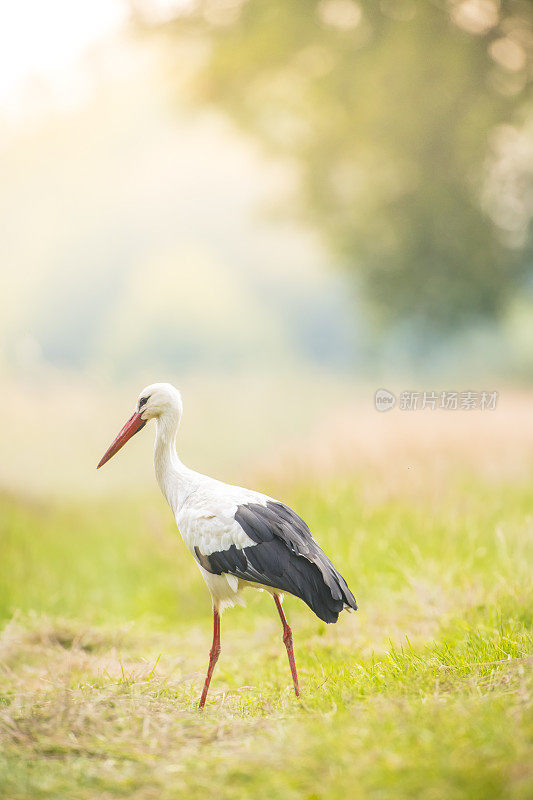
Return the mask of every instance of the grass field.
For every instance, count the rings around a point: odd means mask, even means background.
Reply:
[[[435,483],[421,475],[416,492],[376,490],[380,476],[370,470],[327,481],[265,487],[300,510],[329,554],[342,569],[359,601],[360,611],[326,627],[300,602],[287,597],[285,606],[292,625],[302,688],[301,702],[294,698],[278,619],[270,597],[250,592],[247,609],[229,610],[222,619],[222,651],[205,711],[196,710],[210,644],[211,624],[209,597],[196,567],[177,536],[169,511],[157,495],[109,500],[45,503],[8,495],[1,497],[0,615],[3,626],[0,642],[0,798],[126,798],[319,799],[372,798],[529,798],[533,795],[532,630],[533,591],[531,579],[533,499],[529,481],[472,477],[472,471],[452,471]]]

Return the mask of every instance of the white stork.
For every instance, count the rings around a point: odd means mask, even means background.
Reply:
[[[293,649],[292,634],[281,604],[283,593],[289,593],[302,599],[320,619],[328,623],[336,622],[342,609],[357,609],[356,601],[343,578],[313,538],[306,523],[288,506],[264,494],[224,483],[189,469],[180,461],[175,448],[175,438],[182,414],[182,402],[179,390],[167,383],[156,383],[146,387],[139,396],[136,409],[98,464],[98,469],[121,449],[125,443],[151,419],[156,419],[154,462],[157,481],[170,506],[183,539],[198,565],[212,596],[214,625],[208,669],[199,706],[204,706],[214,668],[220,653],[220,614],[225,608],[241,602],[240,591],[249,586],[266,590],[273,596],[283,627],[283,639],[287,651],[296,697],[300,695]]]

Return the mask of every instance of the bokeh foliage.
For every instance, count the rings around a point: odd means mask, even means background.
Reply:
[[[201,1],[184,5],[170,18],[158,19],[150,3],[136,5],[141,22],[164,32],[177,58],[183,57],[183,41],[194,37],[206,50],[192,82],[194,99],[223,109],[241,127],[295,167],[297,190],[291,209],[322,233],[332,253],[362,285],[378,321],[414,320],[427,331],[443,331],[479,319],[497,320],[526,283],[531,257],[531,141],[528,136],[533,39],[533,4],[525,0],[381,0],[247,0]]]

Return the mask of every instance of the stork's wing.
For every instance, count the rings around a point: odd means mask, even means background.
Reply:
[[[301,598],[325,622],[335,622],[341,610],[346,606],[356,609],[357,604],[344,579],[314,540],[306,523],[287,505],[268,499],[265,504],[257,502],[239,505],[233,519],[237,523],[235,541],[225,548],[211,552],[202,552],[202,546],[195,546],[194,550],[199,563],[209,572],[216,574],[228,573],[238,578],[278,589]],[[243,547],[242,534],[244,530],[249,544]]]

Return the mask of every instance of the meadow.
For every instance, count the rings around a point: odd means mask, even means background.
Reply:
[[[533,501],[529,453],[514,472],[504,465],[517,462],[505,448],[525,446],[526,431],[515,429],[514,439],[495,432],[487,470],[468,457],[474,437],[436,467],[424,444],[408,463],[390,458],[325,474],[299,469],[291,478],[266,471],[261,486],[300,511],[353,590],[361,610],[327,627],[299,601],[287,596],[285,606],[293,631],[303,697],[294,697],[277,613],[269,596],[249,591],[246,608],[231,609],[222,618],[222,649],[205,711],[196,709],[210,647],[211,613],[208,593],[162,499],[153,492],[116,493],[106,498],[37,499],[12,490],[1,495],[0,536],[0,797],[12,800],[35,798],[166,800],[181,798],[343,800],[347,798],[529,798],[533,795],[532,634]]]

